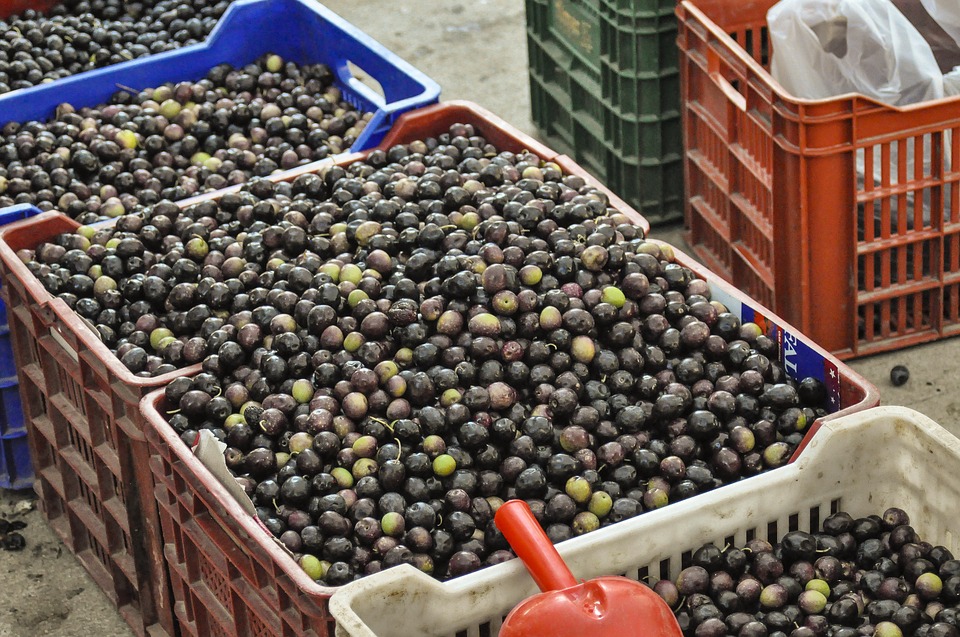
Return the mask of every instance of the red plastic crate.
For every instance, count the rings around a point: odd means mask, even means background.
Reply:
[[[280,548],[268,531],[233,498],[166,422],[167,407],[162,389],[144,398],[141,408],[148,423],[147,438],[152,447],[151,467],[156,480],[167,559],[174,588],[175,608],[183,635],[334,637],[335,626],[328,610],[328,600],[337,588],[321,586],[309,578],[286,551]],[[677,250],[676,262],[686,266],[710,283],[716,298],[739,310],[745,318],[756,322],[781,343],[781,355],[786,354],[788,371],[793,363],[818,365],[828,376],[831,369],[838,377],[828,382],[839,410],[813,423],[794,457],[798,456],[822,423],[879,405],[879,395],[875,387],[831,355],[802,336],[776,316]],[[792,361],[789,356],[805,357],[805,361]]]
[[[4,0],[0,5],[0,19],[4,19],[11,16],[20,14],[29,9],[33,9],[39,11],[47,11],[61,0]]]
[[[145,430],[151,449],[151,464],[163,531],[164,553],[173,588],[175,610],[182,636],[205,637],[209,635],[326,637],[334,635],[334,626],[327,610],[327,600],[335,588],[320,586],[308,578],[262,529],[212,478],[166,423],[154,405],[160,392],[144,399],[143,412],[151,423]],[[577,174],[607,193],[612,206],[648,233],[649,223],[570,159],[556,153],[484,109],[470,102],[448,102],[405,113],[380,145],[381,149],[441,134],[454,123],[468,123],[499,150],[516,152],[527,150],[559,165],[566,174]],[[330,165],[331,161],[322,161],[270,177],[274,181],[287,181]],[[241,188],[237,187],[179,202],[182,208]],[[369,151],[339,158],[336,163],[344,166],[363,158]]]
[[[703,262],[755,298],[765,302],[818,343],[842,359],[872,354],[960,334],[960,154],[960,98],[946,99],[897,108],[854,94],[823,100],[801,100],[786,93],[767,71],[770,52],[765,13],[777,0],[686,0],[678,5],[685,145],[686,215],[689,242]],[[907,153],[930,159],[907,170]],[[857,180],[858,161],[867,179]]]
[[[152,447],[151,465],[154,475],[165,544],[164,550],[174,591],[175,609],[182,635],[333,637],[334,627],[326,605],[335,588],[321,586],[306,576],[286,552],[279,548],[265,529],[236,502],[199,461],[166,422],[162,390],[145,398],[141,408],[149,424],[145,432]],[[380,148],[442,133],[453,123],[470,123],[486,138],[503,150],[527,149],[559,164],[568,173],[584,174],[582,169],[565,156],[560,156],[473,104],[450,102],[405,114]],[[839,374],[834,386],[839,411],[825,420],[878,405],[878,392],[868,382],[802,337],[794,341],[793,329],[682,254],[677,259],[709,281],[729,303],[742,306],[743,312],[785,343],[784,352],[803,350],[824,375],[830,369]],[[647,229],[646,221],[613,196],[614,207]],[[301,168],[273,179],[290,179],[309,170]],[[337,163],[348,164],[361,158],[362,154],[342,159]],[[820,426],[818,421],[811,429],[810,436]]]
[[[200,365],[154,378],[138,378],[125,368],[84,322],[60,300],[51,297],[15,254],[18,249],[30,248],[79,225],[60,213],[46,213],[4,228],[0,236],[0,270],[14,356],[18,372],[25,427],[35,474],[34,488],[44,517],[139,636],[176,636],[169,584],[163,560],[160,527],[139,403],[143,395],[185,373],[196,373]]]

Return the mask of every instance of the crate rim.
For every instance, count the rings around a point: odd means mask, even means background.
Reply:
[[[35,0],[31,2],[31,0],[12,0],[9,7],[3,7],[0,11],[0,19],[5,20],[14,15],[18,15],[27,10],[31,9],[39,11],[46,11],[53,7],[57,2],[57,0]]]
[[[383,150],[387,150],[392,146],[405,143],[401,140],[405,135],[405,127],[399,124],[409,125],[413,120],[425,119],[449,109],[458,109],[471,112],[497,128],[509,131],[514,138],[524,146],[526,150],[539,156],[545,161],[553,161],[560,153],[540,142],[483,106],[468,100],[448,100],[443,102],[408,111],[399,116],[397,123],[383,139],[379,147]]]

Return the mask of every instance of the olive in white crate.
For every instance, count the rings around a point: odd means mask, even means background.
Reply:
[[[960,623],[960,563],[945,546],[933,546],[917,534],[903,509],[891,508],[878,515],[856,518],[842,511],[826,517],[817,533],[794,531],[784,534],[776,544],[757,539],[742,547],[706,545],[695,551],[675,582],[661,580],[652,587],[673,608],[684,634],[700,637],[720,637],[731,634],[746,637],[859,637],[904,637],[957,636]]]

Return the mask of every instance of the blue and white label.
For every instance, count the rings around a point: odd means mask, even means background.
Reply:
[[[755,309],[733,296],[722,287],[710,282],[711,298],[727,307],[728,311],[739,317],[743,323],[752,322],[760,326],[767,336],[777,341],[779,352],[779,361],[783,366],[789,377],[799,381],[810,376],[819,380],[826,386],[828,401],[828,411],[833,412],[841,409],[840,375],[837,365],[826,358],[801,336],[782,329],[778,324]]]

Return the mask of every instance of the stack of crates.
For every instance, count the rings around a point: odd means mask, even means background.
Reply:
[[[676,43],[677,29],[674,0],[526,0],[530,85],[533,120],[548,143],[578,161],[653,224],[680,220],[683,213],[683,156],[678,59]]]

